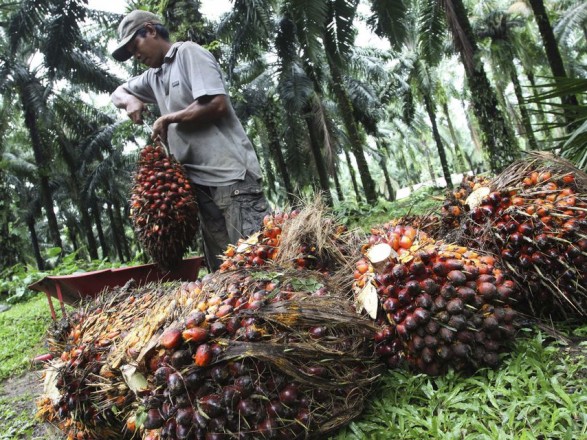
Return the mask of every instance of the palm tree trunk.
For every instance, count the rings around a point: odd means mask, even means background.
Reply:
[[[468,83],[471,93],[473,109],[481,127],[484,135],[483,141],[486,147],[490,160],[491,169],[496,173],[520,156],[516,141],[508,132],[503,115],[499,109],[497,99],[481,64],[475,61],[478,53],[478,49],[467,13],[462,0],[445,0],[446,13],[455,44],[459,51],[464,65]]]
[[[99,241],[102,252],[102,258],[109,258],[109,247],[105,239],[105,238],[102,226],[101,214],[99,205],[97,202],[96,198],[93,198],[92,203],[92,209],[93,219],[96,226]]]
[[[330,191],[329,179],[325,161],[321,149],[321,143],[319,140],[314,127],[314,123],[311,109],[308,104],[304,110],[304,119],[307,125],[310,142],[310,146],[314,160],[314,162],[318,176],[319,186],[325,201],[328,206],[332,206],[332,197]]]
[[[342,75],[337,65],[331,61],[330,57],[327,57],[329,64],[332,77],[332,84],[334,92],[339,109],[350,143],[351,150],[356,160],[358,170],[362,183],[365,196],[368,202],[374,204],[377,202],[377,196],[375,188],[375,184],[370,173],[367,161],[365,156],[360,134],[353,113],[352,103],[344,86]]]
[[[435,141],[443,172],[444,177],[448,188],[453,188],[453,185],[444,147],[438,128],[436,120],[436,115],[432,100],[429,94],[425,93],[423,95],[426,110],[432,125],[433,136]]]
[[[522,122],[529,147],[533,150],[538,150],[538,144],[533,130],[531,121],[530,117],[525,101],[523,94],[521,85],[513,62],[512,62],[510,67],[511,77],[512,82],[518,103],[519,108]]]
[[[269,148],[274,161],[277,165],[280,175],[283,181],[287,199],[291,206],[294,206],[295,202],[293,185],[292,185],[289,173],[279,140],[277,125],[274,118],[274,114],[272,111],[264,112],[264,120],[269,136]]]
[[[485,163],[485,159],[483,153],[483,148],[482,144],[478,130],[470,116],[468,112],[464,101],[461,100],[461,104],[464,111],[468,129],[476,151]],[[487,168],[483,162],[483,168]],[[473,166],[471,171],[475,171]]]
[[[344,194],[343,194],[339,178],[339,173],[338,166],[334,165],[333,175],[338,201],[340,202],[344,201]]]
[[[85,202],[80,205],[81,210],[81,214],[80,212],[83,227],[85,232],[88,248],[89,255],[91,260],[97,260],[98,258],[97,246],[95,238],[93,232],[93,227],[87,204]]]
[[[543,0],[528,0],[534,13],[551,70],[555,79],[560,78],[564,78],[567,76],[563,62],[549,18],[545,8]],[[568,105],[579,105],[576,96],[572,95],[567,95],[561,99],[563,104]],[[574,120],[568,109],[563,109],[566,121],[568,125],[568,130],[572,131],[573,122]]]
[[[460,145],[458,138],[456,134],[448,106],[446,100],[442,105],[443,109],[447,122],[451,139],[454,145],[455,154],[456,158],[456,168],[457,172],[464,172],[466,167],[463,156],[463,152]]]
[[[346,162],[348,167],[352,185],[355,193],[357,202],[361,202],[363,200],[359,189],[358,184],[355,173],[355,170],[352,163],[351,158],[348,152],[344,147],[343,149],[344,153]]]
[[[53,205],[53,201],[49,183],[49,175],[48,166],[49,162],[46,157],[37,125],[35,112],[26,104],[24,92],[22,90],[20,95],[25,117],[25,124],[29,132],[36,164],[39,171],[39,190],[41,198],[41,202],[44,209],[48,225],[50,239],[56,247],[62,248],[62,244],[58,224]]]
[[[115,248],[120,262],[124,262],[125,260],[123,252],[123,248],[120,240],[119,227],[115,218],[114,212],[114,208],[112,203],[108,203],[107,208],[110,221],[110,227],[112,232],[112,236]]]
[[[43,271],[45,270],[45,263],[40,252],[40,248],[37,234],[35,228],[35,223],[33,218],[31,218],[27,221],[27,225],[31,239],[31,243],[33,248],[33,251],[37,265],[38,270]]]
[[[118,224],[117,230],[121,241],[123,250],[126,257],[126,261],[130,261],[132,259],[129,246],[128,241],[125,234],[125,223],[123,218],[121,214],[122,210],[120,205],[116,199],[113,203],[114,207],[114,216]],[[128,218],[128,215],[125,217]]]

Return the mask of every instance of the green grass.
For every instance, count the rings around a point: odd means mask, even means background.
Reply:
[[[37,355],[43,353],[43,340],[51,319],[48,303],[45,295],[38,295],[26,302],[14,304],[10,309],[0,314],[0,357],[0,380],[20,374],[30,368],[30,361]]]
[[[473,439],[478,440],[502,439],[531,440],[555,439],[564,440],[587,439],[587,342],[571,347],[548,340],[539,332],[532,332],[529,336],[519,338],[512,352],[504,355],[503,364],[498,370],[484,370],[468,378],[453,373],[437,378],[412,374],[406,371],[392,371],[385,375],[373,399],[360,419],[352,423],[335,436],[334,440],[381,439],[423,440],[427,439],[442,440]]]

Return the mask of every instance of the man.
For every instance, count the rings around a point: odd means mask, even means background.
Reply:
[[[128,116],[136,123],[142,123],[142,115],[147,103],[157,103],[162,115],[153,124],[152,140],[166,142],[175,158],[182,163],[195,188],[204,242],[204,252],[210,270],[215,271],[222,261],[218,258],[228,245],[259,230],[264,216],[270,211],[262,190],[260,166],[254,150],[230,102],[219,65],[211,53],[193,42],[170,43],[168,32],[157,15],[145,11],[135,10],[127,15],[118,26],[119,44],[112,54],[117,61],[125,61],[133,57],[150,68],[143,73],[119,86],[111,96],[114,106],[126,110]]]

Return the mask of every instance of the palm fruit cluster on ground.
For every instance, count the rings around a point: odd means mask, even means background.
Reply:
[[[152,260],[164,268],[172,267],[181,260],[188,246],[193,240],[198,226],[197,207],[190,183],[181,165],[173,156],[169,156],[161,146],[149,146],[141,150],[138,165],[138,169],[134,177],[134,185],[132,189],[130,203],[132,221],[137,238],[145,251]]]
[[[229,271],[241,268],[247,268],[271,265],[302,270],[310,270],[331,274],[343,267],[356,251],[359,239],[357,235],[338,222],[325,212],[322,202],[318,199],[311,205],[300,211],[296,209],[289,212],[278,212],[267,215],[264,219],[261,231],[227,248],[224,254],[224,260],[220,268],[221,271]]]
[[[548,316],[555,319],[568,318],[585,318],[587,314],[587,175],[567,162],[548,154],[534,153],[530,158],[513,164],[486,187],[486,195],[470,207],[469,213],[461,219],[457,236],[460,243],[480,248],[496,255],[510,275],[524,288],[521,307],[528,313],[535,316]]]
[[[453,190],[447,193],[441,208],[441,219],[442,223],[438,232],[441,236],[443,231],[450,231],[459,228],[463,218],[470,211],[469,203],[473,193],[478,194],[483,193],[489,184],[490,180],[487,176],[473,176],[465,175],[461,183]]]
[[[155,285],[112,292],[87,306],[56,327],[50,342],[54,358],[45,369],[47,388],[53,391],[39,400],[39,416],[61,428],[71,439],[126,439],[306,438],[317,437],[341,426],[362,412],[366,396],[378,375],[379,364],[373,361],[370,342],[376,329],[369,320],[357,315],[347,300],[320,273],[282,270],[276,272],[244,270],[207,275],[202,281],[184,284]]]
[[[516,331],[514,326],[515,312],[511,305],[516,293],[515,283],[505,277],[502,271],[495,266],[493,257],[480,254],[465,247],[433,241],[426,233],[416,231],[413,227],[392,222],[373,230],[368,242],[363,249],[364,257],[356,262],[354,289],[360,306],[366,309],[383,326],[376,336],[377,352],[391,368],[406,362],[417,371],[433,375],[445,373],[449,367],[459,371],[471,371],[484,366],[495,367],[499,364],[499,353],[506,350]]]

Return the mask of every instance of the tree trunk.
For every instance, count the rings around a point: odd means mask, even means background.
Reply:
[[[482,162],[481,164],[484,169],[486,168],[485,162],[485,158],[483,152],[483,148],[478,131],[466,108],[464,101],[461,102],[467,123],[468,128],[474,145],[475,146],[475,150],[481,158]],[[472,167],[471,171],[476,172]]]
[[[104,259],[109,257],[109,247],[105,239],[105,238],[102,226],[101,213],[99,205],[94,197],[92,203],[92,211],[94,222],[96,226],[99,241],[102,252],[102,258]]]
[[[465,171],[466,167],[463,156],[463,152],[454,128],[447,103],[443,101],[443,109],[447,122],[451,139],[454,145],[455,154],[456,160],[456,167],[457,172],[461,173]]]
[[[514,63],[512,61],[510,68],[512,82],[518,103],[522,122],[528,143],[531,150],[538,150],[538,144],[533,130],[530,116],[526,105],[521,86]]]
[[[314,163],[318,174],[319,186],[327,206],[332,207],[332,197],[330,191],[328,175],[325,162],[321,150],[321,145],[315,132],[310,109],[306,108],[304,112],[304,118],[306,122],[309,134],[311,151],[314,159]]]
[[[125,231],[125,223],[121,213],[122,210],[117,200],[114,200],[113,205],[114,203],[114,216],[118,224],[118,232],[122,245],[122,247],[126,257],[126,261],[130,261],[132,259],[128,242],[126,238]],[[128,215],[125,217],[128,218]]]
[[[332,85],[338,106],[350,143],[351,150],[355,158],[366,198],[369,203],[374,204],[377,202],[377,196],[375,188],[375,184],[370,173],[367,161],[364,152],[363,145],[357,124],[354,118],[352,104],[347,92],[343,85],[343,78],[337,65],[331,61],[330,57],[327,57],[332,77]]]
[[[563,62],[552,27],[549,20],[544,4],[543,0],[528,0],[531,6],[535,16],[550,67],[556,82],[557,78],[564,78],[567,76]],[[576,96],[572,95],[566,95],[561,100],[564,105],[579,105]],[[574,119],[568,109],[563,109],[566,121],[568,125],[567,129],[572,132]]]
[[[387,198],[388,201],[395,201],[395,193],[387,167],[387,163],[385,155],[381,155],[380,158],[379,163],[383,173],[388,195]]]
[[[359,189],[357,180],[356,179],[355,170],[352,163],[351,158],[347,150],[343,148],[344,153],[347,164],[349,171],[350,176],[352,185],[355,193],[357,202],[362,202],[362,198],[361,193]]]
[[[114,210],[112,204],[108,202],[107,206],[108,216],[110,220],[110,226],[112,233],[112,237],[115,249],[117,253],[120,262],[124,262],[124,258],[122,246],[120,242],[117,223],[114,216]]]
[[[516,140],[511,137],[506,127],[503,115],[499,109],[497,99],[481,64],[477,61],[478,49],[467,13],[462,0],[446,0],[445,4],[448,20],[456,46],[460,53],[465,69],[468,85],[472,93],[471,98],[474,112],[482,129],[484,136],[483,140],[488,154],[491,168],[496,174],[520,156]]]
[[[433,136],[435,141],[443,172],[446,183],[447,188],[453,188],[450,170],[448,165],[443,143],[437,126],[435,110],[430,95],[424,92],[423,96],[426,109],[428,115],[432,126]]]
[[[39,190],[41,197],[41,202],[44,209],[48,224],[48,228],[51,241],[57,247],[62,248],[62,244],[58,224],[53,205],[53,201],[49,183],[49,161],[46,157],[40,134],[39,134],[35,112],[27,105],[25,98],[25,93],[21,89],[20,96],[25,118],[25,124],[29,132],[34,155],[39,175]]]
[[[81,209],[81,214],[82,224],[85,232],[89,255],[91,260],[97,260],[98,258],[97,244],[93,232],[93,227],[88,207],[86,203],[82,202],[80,207]]]
[[[279,136],[276,121],[275,123],[274,114],[270,111],[264,113],[263,119],[269,135],[269,147],[275,163],[276,163],[280,174],[283,181],[287,199],[291,206],[294,206],[295,202],[293,185],[292,185],[289,173],[279,140]]]
[[[343,194],[339,178],[339,173],[338,168],[335,164],[333,175],[338,201],[340,202],[344,201],[344,194]]]
[[[45,270],[45,263],[42,257],[40,250],[38,238],[35,228],[35,224],[34,219],[30,218],[32,219],[27,220],[27,225],[31,239],[31,243],[33,248],[33,251],[37,265],[38,270],[43,271]]]

